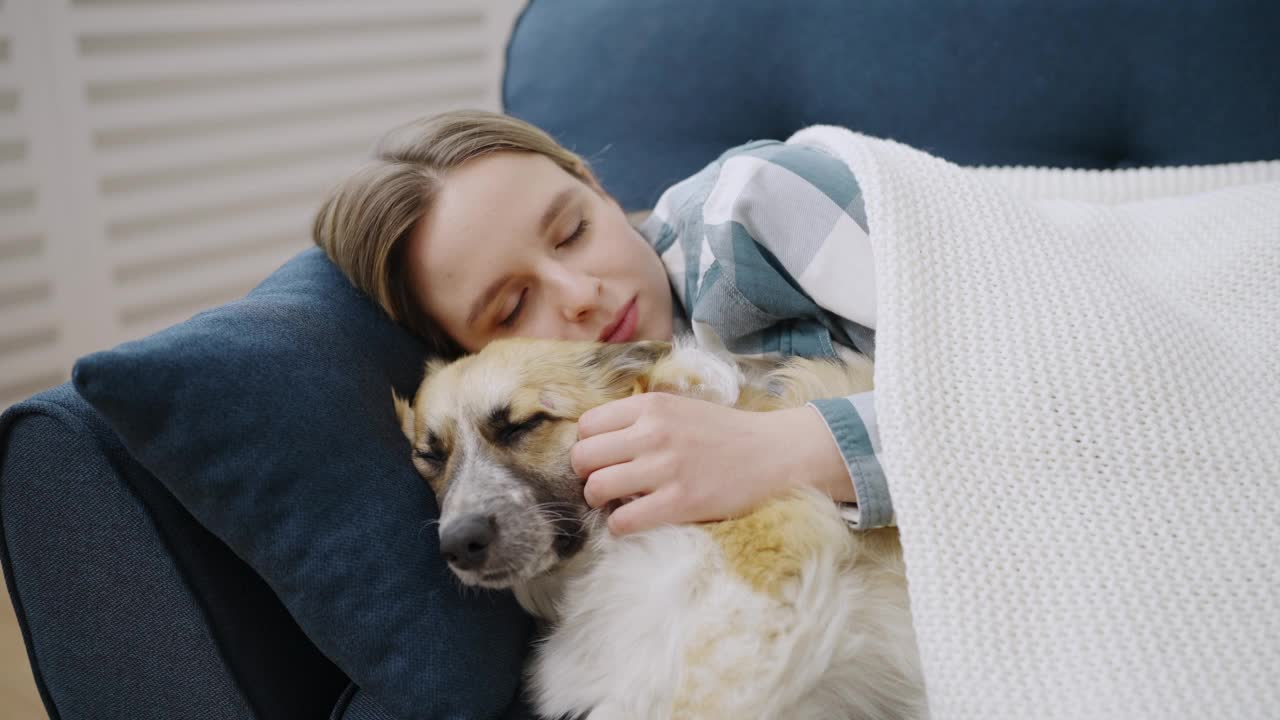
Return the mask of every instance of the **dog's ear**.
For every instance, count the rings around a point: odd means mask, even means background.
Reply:
[[[620,394],[633,395],[648,391],[650,383],[650,375],[656,363],[672,351],[672,343],[661,341],[639,341],[628,343],[609,343],[595,347],[588,364],[604,373],[606,385]]]
[[[392,393],[393,401],[402,432],[409,440],[411,444],[415,441],[415,423],[416,417],[413,405],[414,398],[401,398],[393,388]],[[447,360],[433,357],[424,362],[423,378],[419,387],[429,378],[450,364]]]
[[[395,409],[400,426],[403,433],[408,439],[411,444],[415,442],[414,431],[415,433],[415,413],[411,401],[401,397],[392,388],[392,397]]]

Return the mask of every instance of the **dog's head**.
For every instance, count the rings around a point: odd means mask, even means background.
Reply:
[[[510,587],[548,572],[578,552],[600,525],[583,497],[583,483],[570,466],[570,449],[577,439],[577,420],[588,409],[647,389],[647,375],[657,361],[672,350],[669,343],[651,341],[623,344],[529,340],[505,340],[492,342],[480,352],[450,363],[432,362],[412,402],[394,397],[401,428],[412,444],[414,466],[436,494],[441,513],[439,529],[441,552],[455,573],[467,584],[498,588]]]

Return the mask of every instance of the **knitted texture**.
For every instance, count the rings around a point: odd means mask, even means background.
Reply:
[[[965,169],[905,146],[829,126],[800,131],[789,141],[821,146],[847,162],[864,190],[878,286],[877,385],[884,465],[903,541],[912,605],[933,718],[1263,718],[1280,713],[1280,521],[1280,163],[1095,173],[1026,169]]]

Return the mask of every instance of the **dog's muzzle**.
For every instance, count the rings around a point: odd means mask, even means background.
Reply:
[[[474,513],[457,519],[440,528],[440,555],[453,567],[460,570],[475,570],[483,566],[487,559],[489,549],[497,536],[498,528],[495,516],[486,514]]]

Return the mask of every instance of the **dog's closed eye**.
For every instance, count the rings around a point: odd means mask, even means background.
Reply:
[[[538,412],[521,421],[514,422],[509,419],[500,426],[498,433],[498,441],[504,445],[512,445],[529,432],[554,418],[545,412]]]
[[[442,452],[429,448],[415,450],[414,457],[432,464],[441,464],[446,460]]]

